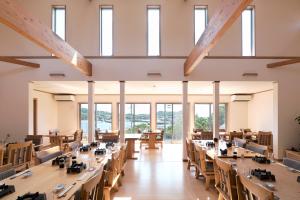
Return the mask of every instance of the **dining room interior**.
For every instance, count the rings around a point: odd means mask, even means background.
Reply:
[[[0,0],[0,199],[9,200],[212,200],[279,200],[300,200],[300,95],[299,91],[300,79],[299,0],[144,0],[79,0],[75,1],[59,0]]]

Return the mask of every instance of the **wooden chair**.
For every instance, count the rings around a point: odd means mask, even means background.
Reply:
[[[242,132],[238,132],[234,131],[235,132],[230,132],[229,139],[231,141],[235,140],[233,139],[236,138],[243,139],[243,133]]]
[[[0,181],[5,179],[16,174],[16,170],[13,168],[11,163],[9,164],[5,164],[7,165],[0,166]]]
[[[246,144],[245,148],[249,150],[253,151],[262,155],[267,156],[268,152],[268,147],[263,145],[260,145],[252,142],[248,142],[250,143]]]
[[[213,160],[211,160],[207,159],[206,155],[206,151],[199,146],[195,145],[195,155],[196,161],[198,164],[199,165],[195,168],[197,169],[196,173],[202,172],[201,173],[201,175],[204,176],[205,180],[205,189],[207,190],[209,187],[211,181],[215,179],[213,163]],[[199,157],[199,161],[197,160]],[[198,176],[197,174],[196,176]]]
[[[160,130],[162,131],[156,136],[156,143],[160,144],[161,146],[161,148],[163,148],[164,138],[164,130]]]
[[[187,159],[188,163],[187,168],[189,171],[191,166],[196,166],[194,165],[195,161],[194,146],[194,145],[190,139],[186,138],[186,143]]]
[[[120,172],[123,177],[125,174],[124,170],[127,162],[127,143],[124,144],[123,143],[120,149]]]
[[[5,150],[4,149],[0,147],[0,165],[1,167],[4,163],[4,154]]]
[[[9,144],[7,148],[8,154],[8,163],[11,163],[13,167],[17,168],[25,166],[28,169],[32,160],[32,156],[33,148],[32,141],[28,141],[28,142],[13,144]]]
[[[103,168],[102,168],[96,172],[94,176],[87,181],[87,182],[82,185],[81,196],[80,200],[102,200],[103,198],[104,179]]]
[[[272,132],[267,132],[259,131],[257,136],[257,140],[258,144],[267,146],[272,147]]]
[[[116,152],[112,154],[112,159],[111,157],[110,165],[109,169],[105,172],[106,176],[104,191],[104,194],[105,200],[110,200],[111,198],[111,197],[110,193],[113,188],[117,190],[120,183],[119,179],[120,177],[120,152]]]
[[[214,163],[215,177],[215,186],[219,193],[219,200],[225,199],[226,200],[237,200],[238,196],[237,198],[236,180],[235,175],[236,177],[236,173],[233,169],[231,164],[222,160],[223,159],[216,158]]]
[[[25,142],[29,141],[33,141],[32,142],[34,145],[34,150],[36,151],[40,151],[42,149],[43,145],[43,135],[26,135]]]
[[[145,133],[143,133],[140,138],[140,147],[141,149],[143,144],[148,144],[149,142],[149,134]]]
[[[64,143],[63,141],[63,137],[62,137],[58,135],[51,135],[49,139],[50,141],[50,145],[51,147],[58,146],[60,147],[60,150],[65,150],[67,143]]]
[[[273,192],[270,191],[261,186],[254,183],[249,179],[244,176],[239,174],[240,175],[236,176],[237,188],[238,196],[238,200],[251,200],[255,199],[262,200],[274,200],[274,196]]]
[[[210,132],[205,131],[203,132],[201,132],[201,138],[200,136],[201,140],[213,140],[213,133],[209,131]]]
[[[195,132],[197,133],[192,133],[191,136],[192,136],[192,140],[201,140],[201,132]]]

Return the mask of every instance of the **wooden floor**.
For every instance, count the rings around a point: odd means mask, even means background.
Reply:
[[[179,144],[166,144],[163,149],[153,150],[146,150],[144,149],[138,154],[139,158],[138,160],[129,160],[127,164],[125,172],[126,174],[123,180],[123,186],[120,187],[118,192],[114,194],[114,200],[212,200],[217,199],[217,193],[213,186],[207,191],[204,188],[204,184],[203,180],[195,179],[193,168],[190,172],[186,168],[187,164],[182,162],[182,146]]]

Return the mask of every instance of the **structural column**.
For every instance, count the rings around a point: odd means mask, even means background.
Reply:
[[[183,149],[183,161],[187,161],[187,157],[185,141],[188,136],[189,124],[189,116],[188,99],[188,81],[183,81],[182,84],[182,101],[183,125],[183,132],[182,136],[183,142],[182,141]]]
[[[93,142],[95,138],[94,139],[95,129],[95,105],[94,96],[95,96],[94,92],[94,88],[95,82],[93,81],[88,81],[88,141],[89,143]]]
[[[120,128],[119,126],[120,130],[120,141],[121,143],[125,143],[125,81],[120,81]]]
[[[219,112],[220,94],[220,81],[214,81],[213,84],[213,134],[214,138],[219,138]]]

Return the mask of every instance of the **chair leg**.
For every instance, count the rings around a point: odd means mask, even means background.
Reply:
[[[125,173],[123,169],[121,172],[122,177],[123,176],[125,176]]]
[[[197,166],[196,169],[195,176],[197,180],[199,177],[199,170]]]
[[[218,200],[224,200],[224,199],[221,193],[219,193]]]
[[[190,160],[188,160],[188,162],[187,169],[190,170],[191,164]]]
[[[210,179],[211,178],[207,177],[205,179],[205,189],[208,190],[210,183]]]
[[[104,188],[104,199],[106,200],[110,200],[110,190],[108,188]]]

